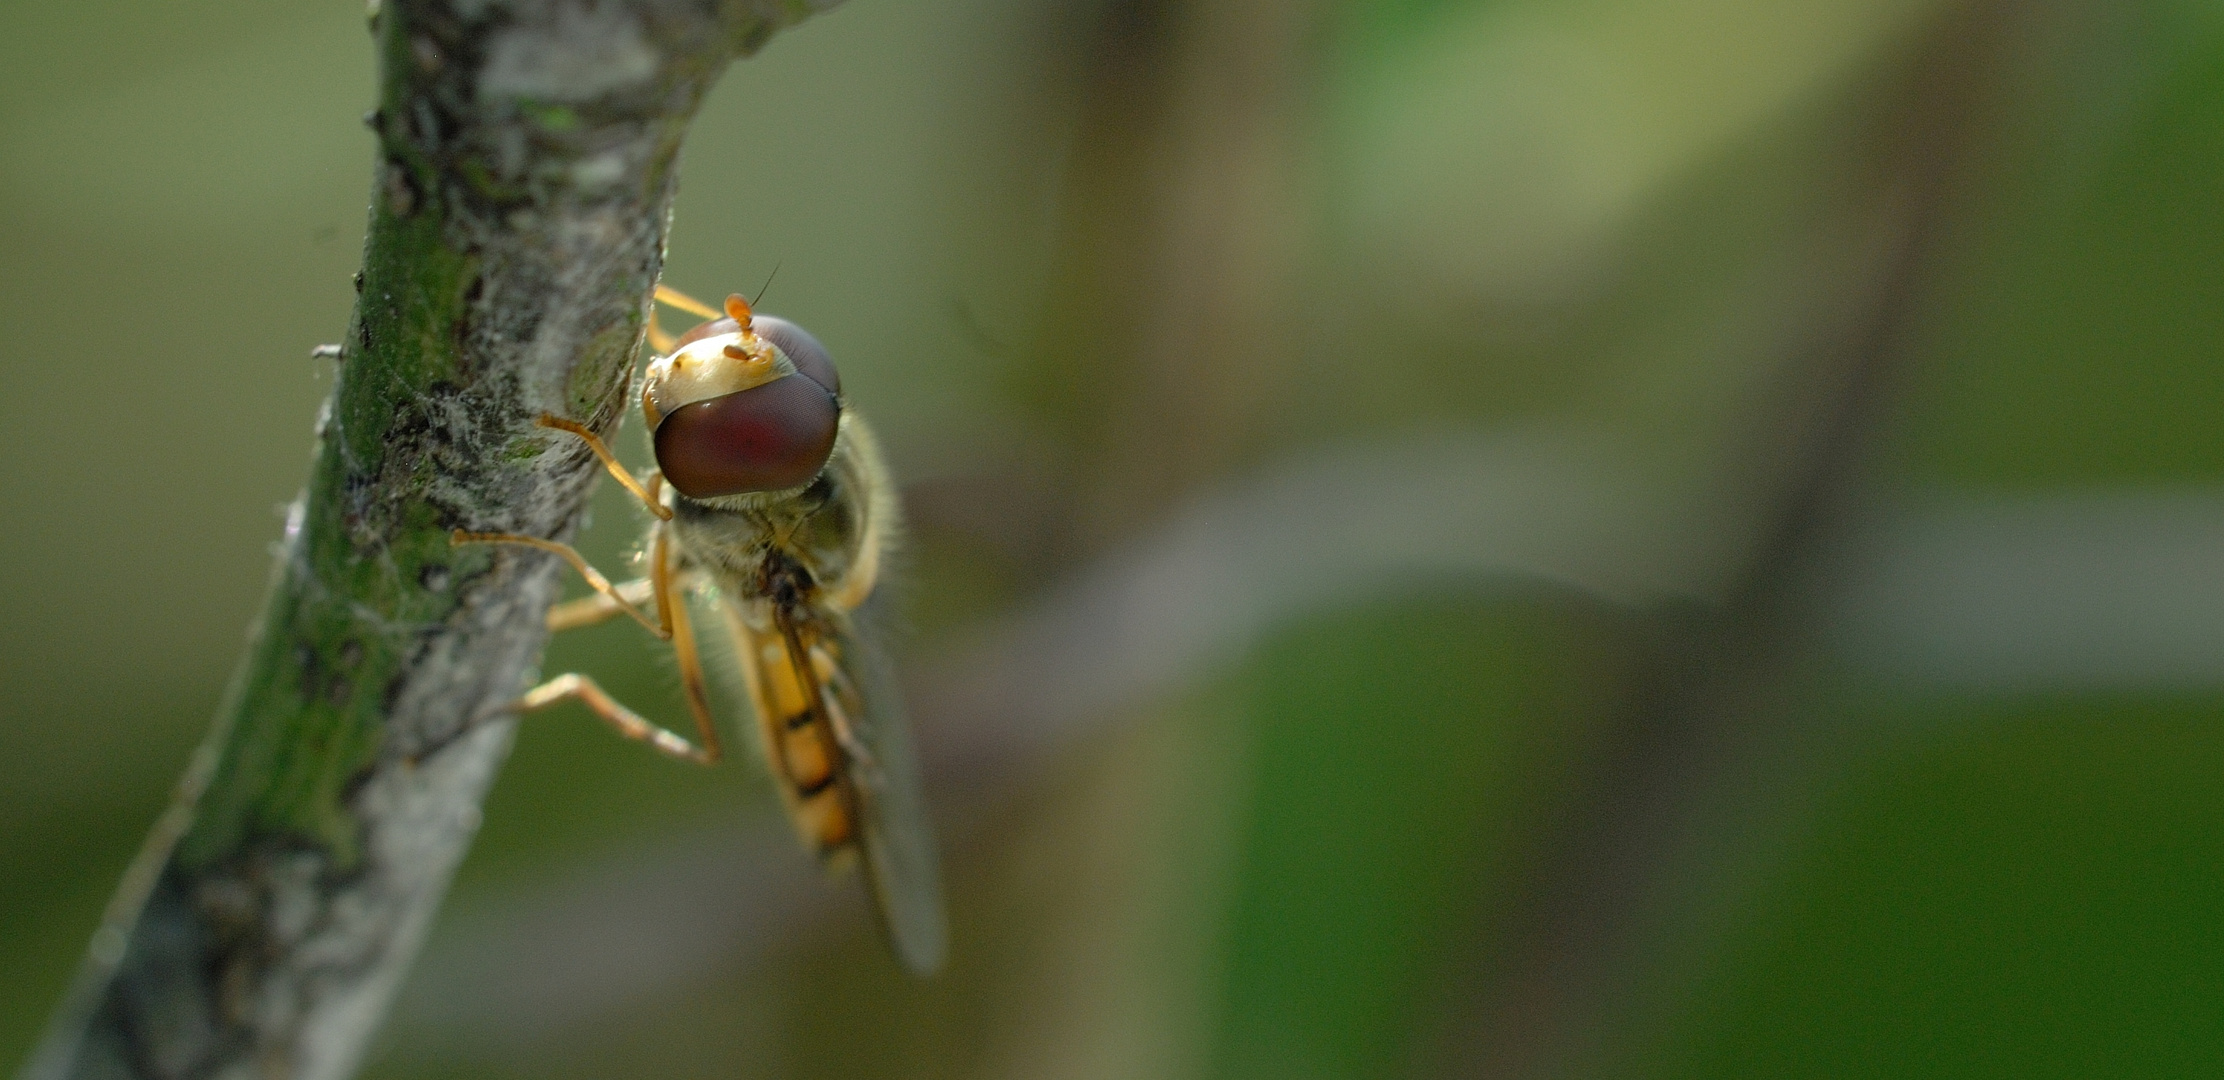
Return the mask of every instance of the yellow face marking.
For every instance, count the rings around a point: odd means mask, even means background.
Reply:
[[[682,406],[760,386],[793,372],[793,365],[780,355],[776,347],[745,328],[739,332],[701,338],[649,364],[643,388],[644,417],[652,431],[661,423],[661,419]]]

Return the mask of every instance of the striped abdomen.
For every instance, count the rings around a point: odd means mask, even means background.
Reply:
[[[843,736],[857,703],[842,675],[834,643],[821,640],[806,627],[790,627],[788,633],[751,633],[745,647],[751,654],[745,667],[753,669],[752,685],[766,757],[791,816],[806,843],[823,857],[835,857],[855,845],[858,832],[858,804],[843,748]],[[808,656],[808,666],[795,663],[790,644]]]

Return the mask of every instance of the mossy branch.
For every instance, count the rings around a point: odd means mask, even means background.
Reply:
[[[113,902],[78,978],[26,1073],[27,1080],[104,1077],[343,1077],[352,1072],[467,846],[514,725],[499,710],[527,685],[544,643],[543,614],[560,587],[559,564],[540,552],[449,545],[453,528],[563,537],[574,531],[597,470],[582,446],[533,425],[542,411],[578,418],[606,435],[625,413],[624,390],[661,263],[679,148],[690,116],[725,65],[824,3],[795,0],[391,0],[371,19],[382,71],[379,107],[369,118],[381,147],[358,295],[307,489],[290,514],[266,612],[212,733]]]

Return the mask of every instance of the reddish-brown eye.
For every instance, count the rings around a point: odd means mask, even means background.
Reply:
[[[840,393],[839,375],[826,349],[814,336],[790,321],[773,316],[757,315],[753,321],[753,329],[756,334],[773,342],[793,363],[799,372],[838,397]]]
[[[746,390],[684,405],[666,416],[654,432],[655,456],[665,479],[684,495],[698,499],[796,487],[814,480],[831,455],[839,424],[839,409],[830,393],[811,379],[790,376]]]
[[[721,317],[701,324],[685,332],[676,339],[672,351],[676,351],[681,347],[706,337],[739,332],[739,324],[732,317]]]

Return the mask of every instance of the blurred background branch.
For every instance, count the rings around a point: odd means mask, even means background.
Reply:
[[[1874,109],[1848,137],[1837,191],[1803,237],[1817,288],[1809,304],[1786,311],[1777,331],[1778,372],[1730,469],[1731,482],[1756,504],[1744,540],[1721,538],[1739,551],[1724,595],[1705,607],[1662,613],[1650,657],[1603,752],[1526,842],[1532,863],[1476,963],[1482,984],[1461,997],[1474,1013],[1453,1018],[1421,1071],[1445,1075],[1512,1077],[1583,1076],[1611,1066],[1609,1035],[1638,1010],[1645,981],[1670,946],[1661,925],[1705,923],[1695,912],[1738,889],[1734,867],[1787,807],[1768,774],[1809,753],[1818,732],[1796,725],[1785,704],[1816,647],[1813,627],[1828,617],[1829,591],[1846,578],[1848,535],[1877,500],[1873,475],[1904,387],[1914,331],[1985,160],[1983,117],[2004,92],[2005,53],[2032,33],[2023,7],[1979,1],[1940,6],[1902,60],[1873,75],[1859,93]]]
[[[289,513],[266,610],[217,723],[110,907],[77,981],[25,1076],[36,1079],[242,1075],[335,1078],[351,1074],[479,822],[479,805],[510,742],[513,721],[496,715],[535,671],[560,563],[539,553],[450,546],[456,528],[564,538],[575,530],[598,465],[576,442],[551,438],[532,421],[545,411],[614,430],[662,256],[680,144],[695,107],[728,61],[808,11],[807,6],[669,2],[489,4],[399,0],[375,6],[371,22],[383,83],[371,125],[380,149],[357,299],[307,490]]]

